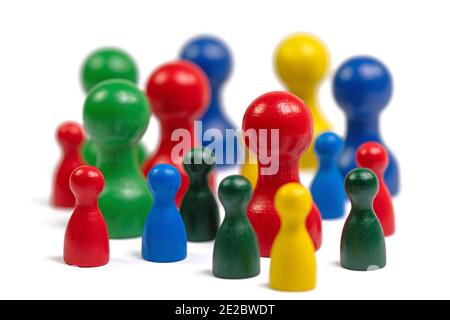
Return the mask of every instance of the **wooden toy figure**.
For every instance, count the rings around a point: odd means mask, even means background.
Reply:
[[[379,183],[379,189],[373,203],[374,210],[383,228],[385,236],[393,235],[395,231],[395,221],[394,210],[391,195],[384,181],[384,174],[389,162],[389,157],[387,152],[381,144],[374,142],[368,142],[361,145],[356,152],[356,162],[359,167],[371,169],[377,176]]]
[[[83,63],[81,73],[81,82],[86,93],[88,93],[94,86],[103,81],[113,79],[121,79],[128,80],[136,84],[138,80],[138,68],[133,58],[126,52],[117,48],[100,48],[91,53],[85,60]],[[90,165],[96,165],[96,154],[95,145],[92,140],[88,139],[83,146],[83,156],[86,162]],[[142,144],[138,144],[136,151],[139,163],[144,161],[146,154],[145,148]]]
[[[314,148],[319,160],[320,165],[311,185],[311,194],[321,213],[323,219],[335,219],[344,216],[346,197],[344,187],[344,179],[338,165],[338,157],[343,148],[343,141],[339,136],[332,132],[323,132],[316,140]]]
[[[352,207],[343,229],[341,240],[341,266],[347,269],[359,271],[368,271],[383,268],[386,264],[386,253],[385,240],[382,227],[373,209],[373,201],[378,189],[378,180],[376,174],[368,169],[362,168],[352,169],[345,179],[345,189],[349,197]]]
[[[301,33],[297,33],[289,36],[282,41],[275,52],[275,67],[279,77],[284,83],[288,90],[303,100],[310,109],[312,114],[314,125],[314,140],[322,132],[331,130],[331,126],[320,110],[318,99],[318,88],[328,72],[329,66],[329,56],[327,48],[320,39],[310,34]],[[309,169],[313,169],[317,167],[317,163],[312,144],[301,159],[301,167]]]
[[[214,247],[213,262],[213,273],[216,277],[228,279],[241,279],[254,277],[260,274],[260,257],[258,244],[256,235],[248,219],[246,212],[247,206],[251,196],[252,189],[249,181],[245,178],[238,175],[226,177],[219,186],[219,198],[225,209],[225,218],[218,232]]]
[[[336,72],[333,82],[333,91],[335,99],[340,108],[345,112],[347,119],[347,131],[344,150],[341,155],[340,166],[344,176],[352,169],[356,167],[355,158],[356,149],[362,144],[371,141],[380,143],[385,146],[380,133],[380,116],[382,111],[388,104],[392,95],[392,78],[388,69],[382,62],[375,58],[366,56],[357,56],[349,59],[342,64]],[[400,175],[398,163],[392,152],[388,151],[390,161],[385,173],[385,181],[392,195],[396,195],[399,191],[400,185]]]
[[[152,208],[145,224],[142,241],[142,257],[148,261],[164,263],[181,261],[185,259],[187,255],[187,240],[185,228],[182,218],[175,204],[174,198],[181,183],[181,176],[174,166],[167,164],[158,164],[149,173],[147,181],[150,189],[153,195],[154,201]]]
[[[277,210],[281,217],[281,228],[274,242],[271,254],[270,275],[270,287],[277,290],[284,291],[306,291],[314,289],[316,285],[316,262],[314,246],[307,230],[305,222],[313,203],[311,195],[304,187],[297,183],[288,183],[278,190],[275,197],[275,205]]]
[[[184,162],[184,168],[189,176],[190,184],[181,204],[180,211],[184,221],[186,228],[188,240],[192,242],[204,242],[214,240],[220,225],[220,219],[219,212],[216,200],[208,184],[208,177],[215,165],[215,160],[211,152],[208,148],[195,148],[190,150],[186,156]]]
[[[247,109],[243,119],[243,130],[246,136],[245,143],[256,155],[258,159],[258,177],[255,189],[247,210],[249,219],[253,226],[257,235],[262,257],[269,257],[273,241],[279,230],[280,224],[279,216],[274,207],[274,199],[276,191],[285,184],[291,182],[300,182],[299,175],[299,159],[311,142],[313,134],[311,113],[305,104],[296,96],[288,92],[269,92],[255,99]],[[307,227],[316,249],[320,248],[322,240],[322,228],[320,212],[314,203],[307,219]]]
[[[99,205],[107,223],[110,237],[114,239],[140,237],[142,233],[146,219],[152,204],[152,198],[141,172],[134,152],[134,148],[146,130],[150,119],[150,107],[146,96],[130,81],[116,79],[102,82],[89,92],[84,105],[84,125],[89,135],[95,143],[97,151],[97,167],[103,172],[106,182],[105,189],[99,199]]]
[[[66,208],[73,208],[75,205],[75,197],[71,191],[69,183],[70,177],[74,170],[84,164],[82,159],[80,150],[83,143],[84,137],[83,130],[80,125],[74,122],[65,122],[58,127],[56,134],[57,140],[61,147],[63,152],[63,155],[56,169],[53,185],[52,194],[52,203],[55,207]]]
[[[97,168],[88,166],[81,166],[72,173],[70,180],[70,186],[76,198],[76,206],[67,226],[65,234],[64,247],[64,260],[66,264],[81,267],[96,267],[106,265],[109,261],[109,240],[107,227],[101,212],[98,207],[98,197],[104,187],[104,179],[102,174]]]

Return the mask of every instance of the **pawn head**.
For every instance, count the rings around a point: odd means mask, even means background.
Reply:
[[[336,133],[332,132],[324,132],[318,136],[315,142],[315,149],[316,153],[320,156],[331,157],[338,155],[342,150],[344,146],[344,142]]]
[[[147,179],[147,183],[153,195],[160,195],[174,197],[178,190],[180,186],[181,182],[181,176],[178,170],[173,166],[169,164],[160,164],[153,167],[148,174]]]
[[[71,122],[65,122],[60,125],[57,129],[56,133],[56,137],[58,142],[64,149],[77,148],[83,143],[84,139],[84,133],[82,127],[78,123],[69,121]]]
[[[134,83],[136,83],[138,79],[138,73],[136,64],[131,56],[123,50],[115,48],[101,48],[91,53],[85,60],[82,66],[81,78],[84,89],[87,92],[100,82],[112,79],[121,79],[128,80]]]
[[[200,67],[208,77],[212,87],[218,87],[229,77],[232,67],[232,59],[230,51],[225,43],[221,40],[212,36],[199,36],[189,41],[182,49],[181,54],[181,58],[191,61]]]
[[[277,211],[280,215],[283,221],[301,221],[306,219],[309,214],[313,204],[312,196],[307,189],[298,183],[289,183],[284,185],[276,192],[275,197],[275,207]]]
[[[215,158],[212,152],[209,148],[202,147],[198,148],[194,148],[189,151],[186,155],[184,159],[184,167],[186,171],[190,174],[207,174],[212,171],[216,164]]]
[[[197,119],[205,110],[209,103],[210,97],[210,88],[208,80],[206,76],[200,68],[191,62],[179,60],[165,64],[156,69],[150,77],[147,86],[147,94],[152,106],[152,110],[158,118],[176,118]]]
[[[70,178],[70,187],[77,200],[79,204],[83,202],[90,203],[98,198],[99,194],[103,191],[104,187],[104,177],[102,173],[96,167],[90,166],[84,165],[86,166],[81,166],[74,170]]]
[[[137,142],[145,132],[149,123],[150,115],[150,108],[146,95],[134,84],[125,80],[114,79],[105,81],[94,87],[89,93],[85,100],[83,116],[85,129],[91,138],[97,143],[107,147],[117,147],[129,145]]]
[[[252,193],[252,187],[249,181],[245,177],[238,175],[227,176],[220,184],[218,194],[221,202],[225,208],[231,208],[226,212],[233,212],[237,210],[230,210],[237,207],[238,208],[247,207],[248,203],[250,200]]]
[[[275,67],[279,77],[289,88],[296,87],[312,87],[316,86],[324,79],[329,67],[329,57],[327,49],[320,39],[312,35],[303,33],[298,33],[289,36],[281,41],[275,52]]]
[[[288,92],[281,91],[279,92],[269,92],[259,97],[250,104],[244,116],[242,126],[245,133],[245,142],[248,148],[252,150],[258,157],[269,154],[273,157],[277,156],[281,159],[298,159],[303,152],[307,149],[311,142],[313,135],[312,117],[309,109],[304,102],[294,95]],[[276,132],[278,135],[278,139],[272,139]],[[251,140],[257,140],[257,144],[256,142]]]
[[[338,69],[333,80],[333,93],[338,105],[342,108],[349,118],[368,118],[375,117],[387,106],[392,94],[392,81],[390,73],[386,66],[380,61],[372,57],[358,56],[345,61]]]
[[[346,175],[344,184],[345,190],[351,201],[353,205],[367,206],[371,206],[374,198],[377,194],[379,185],[377,175],[372,171],[368,169],[364,168],[355,168]]]
[[[380,144],[376,142],[368,142],[361,145],[358,149],[356,153],[356,162],[358,167],[367,168],[373,170],[374,172],[382,174],[386,169],[388,165],[389,161],[389,157],[387,152],[385,148]]]

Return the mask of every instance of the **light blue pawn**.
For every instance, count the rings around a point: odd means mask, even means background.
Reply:
[[[310,188],[313,198],[321,213],[323,219],[334,219],[342,217],[345,211],[346,194],[344,188],[344,179],[338,165],[338,159],[343,149],[344,144],[342,139],[333,132],[324,132],[315,140],[315,151],[319,160],[319,168]]]
[[[174,166],[167,164],[161,164],[152,168],[147,177],[147,182],[154,199],[153,205],[148,216],[144,229],[142,241],[142,257],[147,261],[163,263],[182,261],[187,257],[187,239],[185,227],[181,216],[175,204],[175,196],[181,184],[181,178],[180,174]]]

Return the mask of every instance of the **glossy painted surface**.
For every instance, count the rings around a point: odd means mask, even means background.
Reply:
[[[325,117],[320,109],[318,98],[318,89],[321,83],[324,79],[329,69],[329,55],[326,46],[314,35],[302,33],[295,33],[282,40],[277,48],[275,54],[275,66],[277,74],[288,90],[303,100],[310,109],[313,118],[314,130],[314,139],[321,133],[325,131],[331,130],[331,125]],[[313,144],[304,154],[301,160],[301,166],[304,168],[313,169],[317,167],[317,160],[314,153]]]
[[[285,184],[291,182],[299,182],[299,168],[298,163],[301,156],[310,145],[313,134],[311,113],[304,103],[294,95],[287,92],[270,92],[259,97],[252,102],[245,113],[242,126],[244,131],[251,130],[258,132],[263,129],[268,130],[268,139],[258,139],[257,144],[249,142],[249,138],[245,140],[247,146],[258,156],[258,181],[247,210],[249,218],[257,234],[262,257],[269,257],[272,245],[280,227],[280,220],[274,206],[274,199],[276,191]],[[322,240],[322,229],[320,213],[314,204],[307,220],[307,226],[316,249],[320,248]],[[262,150],[273,150],[272,154],[275,158],[273,164],[278,165],[278,169],[273,175],[263,174],[264,171],[270,168],[272,164],[262,161]],[[279,139],[272,142],[270,138],[273,129],[278,130]]]
[[[386,249],[385,240],[382,227],[373,209],[373,200],[378,191],[378,180],[376,174],[369,169],[361,168],[355,168],[345,177],[345,189],[351,202],[352,207],[349,215],[345,223],[341,237],[340,262],[342,266],[347,269],[359,271],[369,271],[383,268],[386,264]]]
[[[271,254],[270,275],[270,287],[277,290],[284,291],[306,291],[314,289],[316,285],[316,260],[314,246],[312,242],[306,226],[306,221],[312,206],[313,202],[312,198],[307,189],[297,183],[288,183],[280,188],[277,192],[275,198],[275,207],[281,218],[281,228],[274,242]]]
[[[157,68],[149,78],[147,86],[147,95],[151,103],[153,112],[159,121],[161,130],[159,145],[156,150],[143,166],[143,171],[146,176],[151,168],[157,164],[164,163],[175,165],[181,175],[181,185],[176,197],[176,203],[179,208],[189,185],[189,178],[183,166],[183,160],[189,150],[198,145],[194,133],[194,121],[205,111],[210,99],[210,90],[207,78],[200,68],[190,62],[180,60],[165,64]]]
[[[240,145],[237,139],[234,135],[227,137],[226,130],[235,130],[235,127],[226,114],[226,108],[223,104],[222,93],[223,86],[230,76],[232,69],[232,60],[231,51],[221,39],[211,36],[203,35],[192,39],[182,48],[180,56],[183,59],[189,60],[199,66],[204,72],[208,78],[211,88],[211,99],[206,111],[201,117],[202,125],[202,136],[198,137],[202,142],[203,146],[213,148],[213,146],[218,146],[214,151],[216,159],[223,159],[222,163],[217,163],[218,167],[231,166],[237,164],[237,151]],[[217,139],[213,145],[211,145],[211,139],[203,134],[210,129],[218,130],[221,134],[221,139]]]
[[[180,261],[185,259],[187,255],[187,238],[184,224],[174,200],[177,192],[181,183],[181,176],[174,166],[167,164],[158,164],[150,172],[147,179],[148,186],[152,193],[154,201],[145,225],[142,240],[142,257],[146,260],[154,262],[167,263]]]
[[[147,187],[134,152],[137,144],[146,130],[150,120],[150,107],[146,96],[130,81],[116,79],[103,82],[90,91],[85,101],[83,117],[86,131],[94,142],[98,151],[98,156],[96,165],[103,173],[106,183],[104,192],[100,196],[99,205],[107,223],[110,237],[116,239],[138,237],[142,235],[144,224],[152,204],[152,197]]]
[[[336,134],[332,132],[325,132],[317,137],[315,144],[315,150],[319,163],[319,167],[310,187],[313,198],[319,209],[323,219],[334,219],[342,217],[345,211],[346,195],[344,189],[344,179],[338,165],[338,158],[343,148],[343,140]]]
[[[375,213],[380,221],[384,231],[385,236],[389,236],[395,234],[395,222],[394,209],[390,192],[389,191],[384,180],[384,174],[389,162],[389,156],[385,149],[381,144],[374,142],[368,142],[361,145],[358,149],[356,155],[356,162],[359,167],[367,168],[373,171],[377,175],[379,183],[379,188],[373,204]]]
[[[67,208],[71,208],[75,206],[75,198],[70,188],[69,182],[72,172],[80,166],[84,165],[81,155],[81,147],[84,140],[84,135],[83,130],[79,124],[74,122],[64,122],[57,128],[56,135],[57,140],[62,150],[62,157],[55,171],[52,192],[52,204],[56,207]]]
[[[252,188],[249,181],[244,177],[237,175],[225,177],[219,186],[219,198],[225,210],[225,218],[220,228],[214,245],[213,262],[213,273],[216,277],[228,279],[241,279],[254,277],[260,274],[260,255],[257,238],[254,230],[249,221],[246,213],[248,204],[250,200],[252,192]]]
[[[375,58],[366,56],[356,56],[344,62],[338,69],[334,77],[333,86],[333,91],[335,99],[340,108],[345,112],[347,119],[347,132],[345,142],[345,147],[340,160],[340,166],[344,176],[352,169],[356,167],[355,158],[355,154],[358,147],[365,142],[373,141],[381,143],[387,148],[380,135],[379,119],[382,111],[390,101],[392,93],[392,80],[390,72],[384,64]],[[392,152],[388,150],[389,154],[390,162],[385,174],[385,180],[392,195],[398,194],[400,187],[400,176],[398,163]]]
[[[107,227],[101,212],[98,206],[98,197],[104,187],[104,178],[101,172],[97,168],[88,166],[81,166],[72,173],[70,180],[70,186],[76,198],[76,207],[69,221],[65,231],[64,250],[63,258],[66,264],[81,267],[96,267],[106,265],[109,261],[109,240]]]
[[[188,189],[183,198],[180,208],[181,215],[185,224],[187,233],[188,240],[192,242],[200,242],[211,241],[215,239],[220,225],[220,217],[217,202],[211,188],[208,183],[208,178],[215,166],[215,160],[210,150],[206,148],[193,148],[186,156],[184,162],[184,167],[189,177],[190,183]]]

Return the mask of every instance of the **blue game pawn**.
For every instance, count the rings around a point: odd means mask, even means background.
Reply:
[[[325,132],[318,136],[315,142],[315,151],[319,160],[319,168],[316,175],[313,180],[311,187],[311,193],[315,202],[318,206],[323,219],[334,219],[342,217],[344,214],[346,198],[344,187],[344,179],[342,174],[338,165],[338,158],[344,146],[343,140],[339,136],[332,132]]]
[[[217,38],[210,36],[199,36],[189,41],[183,48],[181,52],[181,58],[191,61],[196,64],[204,71],[208,78],[211,86],[211,99],[209,107],[202,117],[202,137],[199,137],[204,147],[208,147],[215,155],[217,166],[221,168],[237,164],[239,145],[235,133],[235,127],[224,113],[222,102],[222,88],[231,73],[232,67],[232,59],[230,51],[224,42]]]
[[[356,149],[362,144],[371,141],[380,143],[387,147],[382,140],[380,133],[379,120],[381,111],[385,108],[390,100],[392,93],[392,79],[389,71],[385,65],[380,61],[374,58],[365,56],[358,56],[345,61],[336,72],[333,83],[333,93],[338,105],[342,108],[346,115],[347,119],[347,134],[345,142],[345,147],[340,160],[340,166],[344,176],[351,170],[356,167],[355,158]],[[390,160],[388,167],[385,173],[385,180],[392,195],[396,195],[399,191],[400,181],[398,164],[392,152],[388,151]]]
[[[187,257],[187,238],[184,224],[181,216],[175,204],[175,196],[181,184],[181,178],[180,174],[174,166],[167,164],[161,164],[156,166],[149,172],[147,181],[154,200],[152,208],[145,224],[142,241],[142,257],[147,261],[163,263],[182,261]]]

